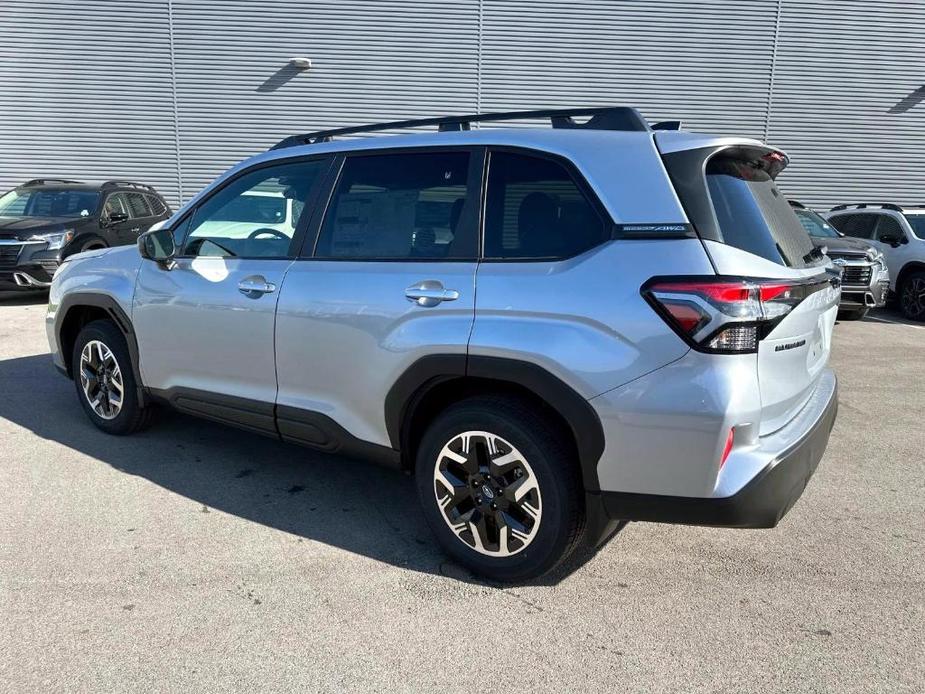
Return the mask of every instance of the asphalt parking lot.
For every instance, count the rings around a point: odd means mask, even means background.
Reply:
[[[44,299],[0,296],[0,690],[13,692],[109,690],[410,691],[868,692],[925,690],[925,428],[925,330],[888,313],[836,327],[833,362],[841,383],[841,409],[824,461],[800,502],[774,531],[735,531],[632,523],[591,561],[556,584],[501,587],[480,583],[446,561],[424,527],[409,478],[367,464],[330,457],[176,414],[164,414],[152,429],[130,438],[110,438],[91,426],[75,400],[73,385],[52,369],[43,332]]]

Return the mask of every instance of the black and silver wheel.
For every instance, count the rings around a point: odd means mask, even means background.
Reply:
[[[905,278],[899,290],[899,301],[902,312],[909,319],[920,321],[925,321],[925,272],[914,272]]]
[[[125,337],[113,323],[107,320],[98,320],[87,324],[80,332],[74,345],[72,360],[72,370],[79,400],[90,419],[97,427],[110,434],[127,434],[142,428],[150,421],[151,409],[140,404],[130,356]]]
[[[418,490],[427,521],[448,554],[474,572],[493,580],[514,581],[537,577],[553,569],[571,553],[581,536],[584,524],[580,478],[572,446],[566,432],[528,403],[510,398],[486,396],[468,399],[446,410],[429,426],[418,451],[416,473]]]
[[[517,448],[501,437],[486,431],[468,431],[455,436],[442,448],[433,465],[434,494],[443,519],[452,532],[464,543],[476,551],[487,556],[507,557],[524,550],[535,538],[542,522],[543,503],[536,475],[526,458]]]
[[[81,351],[77,373],[84,396],[95,414],[105,420],[115,419],[122,410],[125,390],[121,368],[110,348],[101,341],[94,339],[85,343]]]

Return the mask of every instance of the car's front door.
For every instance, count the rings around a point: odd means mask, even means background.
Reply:
[[[273,410],[277,387],[274,353],[274,320],[279,291],[299,240],[273,227],[275,220],[287,210],[289,198],[300,217],[329,163],[329,158],[312,158],[262,166],[240,174],[203,201],[174,230],[179,252],[174,262],[167,267],[144,261],[138,275],[133,314],[143,383],[183,409],[263,431],[274,431]],[[266,195],[248,195],[257,189]]]
[[[386,446],[392,443],[385,420],[386,395],[399,377],[417,360],[434,353],[464,356],[473,322],[478,241],[478,213],[482,150],[456,149],[350,154],[342,164],[323,219],[312,220],[318,234],[309,233],[306,249],[288,272],[280,294],[276,328],[277,365],[279,374],[278,425],[284,437],[334,449],[343,435]]]

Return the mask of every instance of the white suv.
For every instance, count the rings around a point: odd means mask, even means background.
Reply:
[[[891,289],[898,297],[900,308],[905,316],[914,320],[925,321],[925,207],[904,208],[894,204],[863,204],[839,205],[823,216],[839,231],[847,236],[864,239],[872,243],[882,251],[891,279]]]

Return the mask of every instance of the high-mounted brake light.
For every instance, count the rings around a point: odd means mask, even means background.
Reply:
[[[833,287],[827,278],[799,282],[711,276],[702,278],[655,278],[642,287],[643,295],[677,333],[697,350],[716,353],[747,353],[757,351],[759,342],[802,300],[816,291]]]

